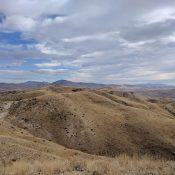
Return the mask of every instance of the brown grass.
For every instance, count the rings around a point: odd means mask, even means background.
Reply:
[[[41,91],[25,92],[23,94],[23,99],[13,104],[10,109],[8,119],[13,125],[28,131],[32,134],[43,139],[50,140],[56,143],[64,146],[91,154],[112,156],[116,156],[125,153],[129,155],[136,154],[141,154],[160,155],[169,159],[170,157],[175,160],[175,118],[170,112],[165,109],[165,105],[160,102],[152,103],[145,97],[136,96],[131,93],[115,92],[85,89],[81,91],[69,88],[55,86]],[[19,97],[19,91],[16,96],[13,94],[13,98]]]
[[[175,106],[173,101],[162,101],[150,100],[145,97],[136,96],[124,93],[88,90],[77,91],[63,87],[59,88],[55,87],[54,89],[47,88],[41,91],[23,92],[19,92],[16,94],[3,94],[3,99],[15,101],[10,108],[8,117],[0,119],[0,175],[91,175],[175,175],[175,158],[175,117],[167,109],[173,111]],[[113,156],[113,158],[107,157],[102,157],[97,155]]]
[[[137,157],[131,158],[125,155],[123,155],[116,158],[111,159],[107,158],[103,158],[95,160],[82,159],[77,159],[73,158],[69,159],[52,161],[49,162],[45,161],[40,162],[38,161],[31,162],[19,161],[13,163],[9,165],[1,166],[0,169],[0,174],[3,175],[36,175],[34,174],[46,175],[69,174],[74,175],[78,174],[87,175],[175,175],[175,162],[171,161],[158,160],[154,160],[148,157],[144,156],[143,158],[139,159]]]

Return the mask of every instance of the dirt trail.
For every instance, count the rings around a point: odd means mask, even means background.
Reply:
[[[12,103],[13,102],[4,102],[6,103],[2,104],[2,111],[0,111],[0,119],[1,119],[7,116],[8,115],[8,111]]]

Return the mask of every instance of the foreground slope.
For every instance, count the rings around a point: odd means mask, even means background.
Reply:
[[[74,150],[70,150],[64,147],[59,145],[40,138],[35,137],[25,130],[19,128],[5,121],[1,117],[0,122],[0,174],[5,175],[32,175],[36,174],[45,175],[56,175],[60,174],[65,175],[117,175],[115,174],[122,175],[135,174],[142,175],[140,174],[167,175],[173,175],[175,168],[175,162],[171,161],[167,161],[160,158],[158,159],[154,159],[147,156],[143,156],[140,158],[136,156],[130,157],[126,155],[122,155],[118,157],[114,158],[102,157],[98,156],[94,156],[87,154]]]
[[[46,139],[67,147],[70,148],[86,152],[91,154],[113,156],[122,154],[133,155],[135,154],[140,155],[148,154],[168,159],[175,159],[175,120],[174,116],[170,111],[165,108],[167,104],[171,105],[171,108],[174,108],[174,101],[163,101],[155,100],[140,96],[136,96],[132,93],[117,91],[112,91],[109,89],[93,90],[55,86],[50,86],[50,87],[35,91],[30,91],[16,92],[1,95],[1,100],[15,101],[10,108],[9,114],[6,120],[16,126],[25,130],[38,137]]]

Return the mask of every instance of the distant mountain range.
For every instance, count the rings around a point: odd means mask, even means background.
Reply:
[[[82,88],[89,88],[96,89],[109,87],[113,87],[118,89],[129,90],[152,90],[169,89],[174,89],[175,87],[175,86],[162,84],[140,84],[132,85],[126,84],[122,85],[108,84],[88,83],[82,82],[75,82],[64,80],[59,80],[52,83],[45,82],[29,81],[22,83],[17,83],[19,84],[13,83],[0,83],[0,91],[16,90],[35,89],[36,89],[48,86],[49,85],[57,85],[73,87]]]
[[[27,81],[27,82],[15,84],[16,83],[0,83],[0,91],[14,90],[18,90],[21,89],[19,90],[28,89],[35,89],[44,87],[49,85],[51,83],[43,82],[31,81]]]
[[[92,88],[96,89],[103,88],[111,85],[103,84],[90,83],[80,82],[75,82],[64,80],[61,80],[51,83],[55,85],[60,85],[72,87],[87,88]]]
[[[134,89],[132,90],[143,89],[141,90],[146,89],[144,90],[148,89],[150,90],[150,89],[154,90],[158,89],[156,90],[165,89],[170,89],[175,88],[175,86],[171,85],[163,84],[151,84],[147,83],[149,84],[139,84],[131,85],[127,84],[121,85],[127,89],[132,89],[130,90]]]

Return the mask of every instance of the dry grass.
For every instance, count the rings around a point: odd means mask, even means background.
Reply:
[[[75,91],[75,89],[61,87],[49,87],[52,89],[45,89],[41,91],[25,92],[23,94],[23,100],[18,101],[10,107],[9,115],[6,120],[16,126],[29,132],[34,136],[49,140],[66,147],[82,151],[91,154],[113,156],[119,155],[125,153],[130,155],[135,154],[143,154],[162,155],[162,157],[171,158],[175,160],[175,119],[173,115],[165,109],[164,104],[160,105],[159,102],[155,103],[151,103],[146,97],[135,96],[131,93],[123,92],[108,92],[89,90],[85,89],[81,91]],[[20,96],[18,91],[18,95],[12,95],[15,99]]]
[[[68,88],[57,88],[53,90],[47,89],[37,92],[20,92],[16,94],[6,94],[2,97],[16,101],[11,107],[7,118],[0,119],[0,175],[91,175],[175,175],[175,162],[170,160],[175,160],[175,123],[174,116],[164,108],[174,110],[174,102],[169,103],[165,102],[151,102],[147,99],[121,93],[116,95],[112,93],[86,90],[75,92]],[[115,158],[103,157],[97,155],[113,156],[120,155]],[[83,153],[77,150],[81,150],[90,154]],[[158,157],[144,156],[146,154]],[[127,155],[134,155],[132,158]]]
[[[111,159],[107,158],[101,158],[93,160],[85,159],[77,159],[73,158],[69,159],[53,161],[49,162],[45,161],[41,162],[29,162],[21,161],[12,163],[12,164],[0,167],[0,175],[33,175],[38,174],[43,175],[72,174],[72,175],[76,174],[89,175],[175,175],[175,162],[171,161],[158,160],[154,160],[146,156],[140,159],[136,158],[138,157],[133,158],[123,155],[116,158]]]

